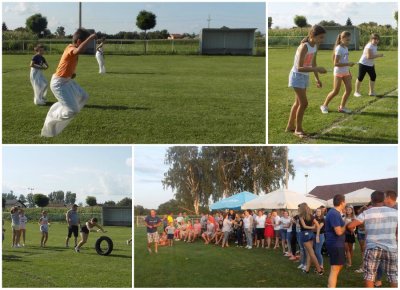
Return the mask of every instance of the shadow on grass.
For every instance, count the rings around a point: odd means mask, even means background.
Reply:
[[[393,118],[397,118],[398,116],[398,114],[396,113],[389,113],[373,112],[361,112],[359,113],[354,113],[354,115],[367,116],[373,116],[382,117]]]
[[[123,75],[127,74],[140,75],[148,75],[163,74],[163,73],[147,72],[126,72],[120,71],[122,72],[108,72],[105,74],[118,74]]]
[[[385,138],[373,138],[354,136],[344,136],[341,134],[335,134],[330,133],[323,135],[319,136],[314,140],[322,140],[333,141],[342,143],[355,144],[393,144],[397,143],[397,139]]]
[[[106,257],[112,257],[123,258],[132,259],[132,256],[130,255],[120,255],[111,253],[109,256],[103,256]],[[96,256],[99,254],[95,253],[90,253],[87,255],[91,255]]]
[[[22,259],[22,257],[14,255],[2,255],[2,260],[6,262],[25,262]]]
[[[109,110],[117,110],[115,111],[130,110],[147,111],[151,110],[151,109],[147,107],[133,106],[135,107],[112,105],[92,105],[88,104],[90,105],[85,105],[84,108],[92,109]],[[55,102],[46,102],[46,104],[45,106],[51,107]]]

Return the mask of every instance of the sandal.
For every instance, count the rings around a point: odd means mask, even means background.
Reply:
[[[294,132],[293,134],[297,137],[302,139],[307,138],[308,138],[308,136],[305,132],[301,132],[300,130],[300,132],[294,131]]]

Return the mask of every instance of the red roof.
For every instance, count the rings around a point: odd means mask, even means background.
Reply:
[[[373,180],[348,183],[318,186],[308,193],[317,197],[324,200],[328,200],[332,198],[337,194],[346,194],[365,187],[375,190],[383,191],[392,190],[396,192],[398,191],[398,178],[389,178],[385,179]]]

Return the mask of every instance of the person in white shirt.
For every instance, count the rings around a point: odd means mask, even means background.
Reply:
[[[354,66],[355,62],[349,62],[349,57],[348,46],[351,40],[351,33],[347,31],[342,31],[338,36],[335,43],[334,53],[333,57],[334,67],[334,76],[333,89],[327,96],[323,105],[320,106],[321,112],[326,115],[329,112],[328,107],[333,98],[339,94],[342,82],[343,82],[345,87],[345,91],[342,97],[341,102],[338,108],[338,112],[343,113],[351,113],[352,111],[346,108],[346,104],[347,100],[351,93],[352,89],[352,85],[351,81],[352,77],[349,68]]]
[[[280,230],[280,222],[281,224],[280,218],[276,210],[275,209],[272,213],[272,217],[274,226],[275,238],[275,244],[274,249],[275,249],[279,248],[279,244]]]
[[[360,88],[361,88],[361,84],[367,72],[370,78],[369,85],[369,96],[376,96],[375,87],[376,74],[375,69],[375,65],[374,60],[385,55],[377,53],[377,46],[380,40],[379,34],[373,33],[370,38],[370,40],[364,48],[363,53],[359,61],[359,69],[358,76],[355,83],[355,90],[354,97],[361,97]]]
[[[246,248],[248,249],[252,249],[252,238],[253,222],[253,218],[249,212],[249,210],[246,210],[244,213],[245,216],[243,220],[244,228],[246,239],[247,244]]]
[[[261,247],[264,248],[265,240],[264,236],[265,224],[266,217],[261,209],[260,211],[259,209],[258,214],[255,219],[256,229],[256,235],[257,239],[256,243],[257,249],[260,245],[260,240],[261,242]]]

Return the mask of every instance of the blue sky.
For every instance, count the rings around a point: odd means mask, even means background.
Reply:
[[[117,2],[113,3],[102,2],[98,3],[82,2],[82,25],[86,28],[91,28],[106,33],[112,34],[121,31],[139,31],[135,24],[137,14],[142,10],[152,11],[157,17],[157,24],[155,30],[167,29],[171,33],[199,33],[202,28],[206,28],[208,24],[207,19],[210,14],[210,28],[218,28],[224,26],[235,28],[257,28],[265,34],[266,21],[265,4],[260,2],[256,3],[211,3],[163,3]],[[25,25],[26,18],[36,13],[40,13],[48,18],[48,28],[53,32],[59,26],[64,26],[67,34],[71,34],[78,26],[78,2],[73,2],[5,2],[3,6],[3,20],[10,30]]]
[[[118,201],[125,197],[132,197],[132,149],[128,146],[117,146],[113,147],[95,146],[3,146],[3,172],[2,193],[12,190],[17,195],[30,193],[29,188],[34,188],[34,193],[42,193],[46,195],[55,190],[71,191],[77,193],[77,202],[84,202],[87,195],[96,196],[98,203],[110,200]]]
[[[338,23],[344,25],[349,16],[354,26],[364,22],[368,22],[372,21],[382,25],[389,24],[395,27],[396,23],[393,16],[394,12],[398,10],[397,2],[394,1],[390,2],[356,2],[352,1],[334,2],[309,2],[270,2],[268,5],[268,16],[272,17],[273,23],[272,28],[280,27],[281,28],[289,28],[295,26],[293,21],[294,15],[301,15],[306,16],[308,23],[312,25],[318,23],[322,20],[333,20]]]
[[[296,176],[294,180],[289,179],[289,189],[302,193],[306,192],[306,184],[305,173],[308,173],[307,190],[308,192],[318,185],[322,185],[351,182],[394,177],[398,177],[397,164],[397,146],[289,146],[289,158],[293,160],[296,171]],[[164,158],[167,147],[155,146],[139,146],[135,147],[134,178],[134,194],[135,204],[139,204],[149,208],[157,208],[159,204],[167,201],[173,198],[173,192],[169,190],[164,191],[161,182],[164,172],[169,169],[164,163]]]

